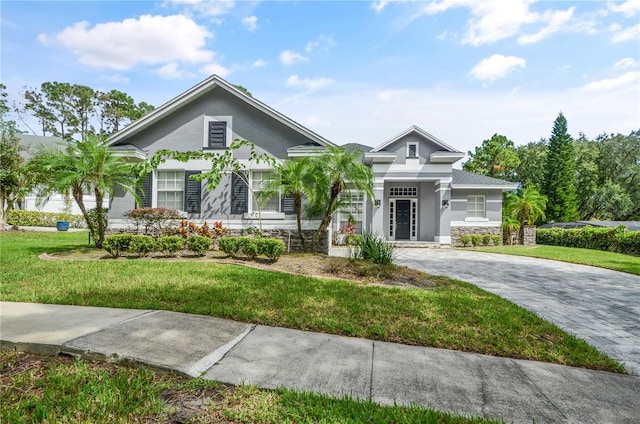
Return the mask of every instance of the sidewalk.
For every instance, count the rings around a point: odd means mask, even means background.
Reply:
[[[88,359],[139,363],[232,384],[253,384],[269,389],[284,387],[338,396],[347,395],[384,404],[408,405],[412,403],[454,413],[503,419],[508,422],[537,423],[632,423],[640,416],[640,377],[595,371],[537,362],[494,357],[439,349],[419,347],[242,323],[210,317],[171,312],[0,302],[0,343],[2,350],[17,350],[54,355],[64,353]]]

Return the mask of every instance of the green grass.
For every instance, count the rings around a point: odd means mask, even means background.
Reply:
[[[380,406],[370,401],[361,402],[346,398],[340,399],[286,390],[266,391],[247,386],[233,387],[199,379],[190,379],[174,375],[156,373],[148,369],[134,369],[122,365],[94,363],[62,358],[44,357],[18,353],[0,352],[0,422],[17,424],[37,422],[54,423],[133,423],[166,422],[267,423],[448,423],[454,424],[493,423],[497,421],[465,417],[417,407]]]
[[[572,263],[587,265],[640,275],[640,257],[611,252],[596,250],[545,245],[525,246],[502,246],[480,247],[472,249],[479,251],[540,258],[549,259]]]
[[[338,280],[323,280],[238,266],[196,261],[175,262],[146,259],[83,261],[48,261],[37,258],[40,253],[84,247],[86,233],[0,233],[1,300],[61,304],[166,310],[207,315],[247,322],[417,345],[460,350],[514,358],[528,359],[623,373],[623,366],[589,345],[521,307],[469,284],[443,277],[435,277],[439,287],[429,289],[370,286]]]

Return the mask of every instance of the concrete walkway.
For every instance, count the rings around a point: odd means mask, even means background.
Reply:
[[[436,275],[444,275],[472,283],[522,306],[584,340],[610,356],[624,363],[628,371],[640,375],[640,276],[593,267],[541,259],[449,249],[399,249],[397,263]]]
[[[215,318],[171,312],[0,302],[0,346],[2,350],[17,350],[56,355],[62,353],[90,359],[139,363],[232,384],[255,384],[263,388],[287,387],[337,396],[348,395],[385,404],[416,404],[454,413],[503,419],[508,422],[537,423],[635,423],[640,415],[640,377],[574,368],[538,362],[518,360],[429,348],[410,346],[264,326],[258,326]]]

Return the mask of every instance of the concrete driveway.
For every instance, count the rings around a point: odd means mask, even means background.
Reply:
[[[467,251],[448,249],[414,249],[406,248],[398,250],[397,263],[436,275],[444,275],[472,283],[486,290],[501,296],[537,314],[591,344],[610,356],[624,363],[629,373],[640,374],[640,276],[586,266],[541,259]]]

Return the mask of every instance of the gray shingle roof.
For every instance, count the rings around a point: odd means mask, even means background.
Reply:
[[[485,176],[456,169],[452,169],[452,184],[465,185],[496,185],[494,186],[515,185],[515,183],[510,182],[503,180]]]

